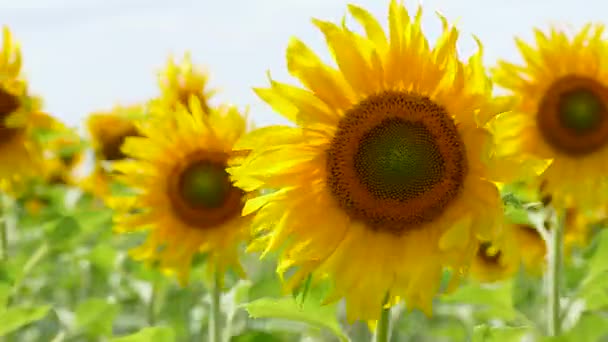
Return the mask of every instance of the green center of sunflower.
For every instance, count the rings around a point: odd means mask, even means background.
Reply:
[[[582,134],[587,132],[596,128],[602,118],[603,104],[601,100],[592,92],[586,89],[577,89],[563,95],[559,104],[559,114],[561,122],[567,127],[575,132]]]
[[[17,98],[0,87],[0,144],[9,140],[14,134],[18,132],[18,129],[12,128],[7,128],[5,122],[9,115],[16,111],[19,107],[19,103]]]
[[[425,192],[429,187],[441,180],[444,170],[443,160],[435,139],[422,122],[411,122],[398,118],[390,118],[383,121],[365,134],[354,157],[355,169],[361,181],[372,193],[381,198],[388,199],[403,200],[414,197]]]
[[[223,167],[209,162],[203,161],[192,164],[184,170],[180,178],[180,193],[184,200],[192,207],[217,208],[221,207],[227,199],[230,193],[232,186],[227,173]]]
[[[489,242],[481,242],[478,249],[477,255],[486,262],[492,264],[498,264],[499,260],[501,256],[501,251],[497,249]]]

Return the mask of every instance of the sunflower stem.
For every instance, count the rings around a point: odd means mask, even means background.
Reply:
[[[560,296],[561,274],[562,269],[563,239],[563,234],[565,222],[565,211],[553,211],[554,220],[553,228],[551,232],[550,237],[547,242],[548,268],[547,276],[548,294],[547,308],[548,322],[548,336],[557,336],[561,333]]]
[[[382,307],[380,319],[377,324],[375,336],[375,342],[388,342],[390,338],[390,310],[391,310],[389,306],[383,305]]]
[[[157,275],[153,281],[152,286],[148,307],[147,315],[148,321],[149,326],[154,326],[156,323],[156,313],[160,287],[160,280]]]
[[[8,227],[8,207],[6,199],[4,194],[0,193],[0,247],[1,251],[0,258],[3,262],[8,260],[8,231],[7,233]]]
[[[210,320],[209,325],[209,340],[212,342],[222,342],[221,325],[221,304],[222,282],[223,274],[216,270],[214,273],[214,282],[212,290],[211,307],[211,313],[209,317]]]

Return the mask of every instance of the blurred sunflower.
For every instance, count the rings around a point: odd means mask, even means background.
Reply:
[[[521,256],[522,263],[527,271],[532,274],[539,275],[543,273],[546,262],[546,244],[542,237],[533,226],[524,224],[518,224],[513,226],[516,243],[519,247]],[[574,248],[583,246],[588,243],[589,233],[588,222],[585,215],[581,215],[576,209],[571,208],[566,211],[564,238],[564,254],[567,258],[571,253]]]
[[[134,258],[156,264],[167,273],[176,274],[181,284],[187,284],[192,257],[198,253],[208,253],[210,270],[222,272],[230,265],[243,275],[238,259],[236,245],[248,236],[250,218],[240,216],[246,193],[233,186],[225,169],[231,158],[233,145],[246,129],[245,119],[233,108],[205,113],[197,98],[192,96],[188,109],[180,104],[170,116],[155,116],[152,111],[151,118],[137,126],[144,137],[128,138],[122,149],[131,159],[118,162],[113,166],[121,173],[116,178],[137,192],[132,196],[116,196],[110,201],[115,210],[115,230],[120,233],[148,230],[149,234],[145,243],[133,251]],[[167,125],[175,124],[175,130],[167,130]]]
[[[525,65],[518,65],[503,61],[499,62],[494,74],[497,83],[510,91],[510,95],[517,103],[517,112],[505,117],[500,127],[500,146],[507,147],[516,153],[553,161],[539,179],[543,193],[552,196],[555,205],[559,208],[575,207],[592,209],[608,201],[606,177],[608,173],[608,77],[608,44],[603,36],[604,25],[588,25],[571,38],[554,27],[548,34],[535,29],[536,47],[516,39],[516,43],[525,61]]]
[[[190,96],[194,96],[198,99],[204,113],[210,112],[209,99],[217,92],[213,89],[208,89],[207,85],[209,77],[207,72],[193,66],[190,53],[186,53],[183,58],[180,64],[176,64],[172,57],[169,58],[166,68],[160,75],[159,80],[159,84],[162,93],[160,99],[156,100],[174,111],[179,103],[188,108]]]
[[[519,268],[520,262],[519,250],[513,232],[509,231],[504,234],[500,240],[495,242],[489,241],[478,241],[478,246],[475,258],[473,260],[470,271],[472,277],[482,282],[493,282],[510,278],[515,274]]]
[[[121,147],[127,137],[136,136],[140,135],[136,126],[136,121],[142,118],[145,112],[144,106],[140,105],[133,105],[129,106],[116,106],[111,112],[99,112],[91,114],[87,120],[87,125],[90,136],[95,158],[95,164],[93,172],[81,182],[81,187],[101,198],[104,198],[111,193],[111,179],[110,174],[114,171],[106,164],[124,159],[127,156],[121,151]]]
[[[18,44],[13,41],[8,27],[3,27],[3,44],[0,53],[0,186],[5,189],[10,184],[17,180],[36,175],[40,175],[42,156],[34,135],[36,129],[50,124],[51,118],[40,111],[41,103],[40,99],[29,94],[26,81],[21,78],[22,57]]]
[[[412,19],[403,6],[392,0],[389,11],[389,38],[369,12],[359,7],[349,6],[350,13],[364,28],[366,37],[321,19],[313,21],[325,36],[339,69],[326,65],[301,41],[293,38],[287,50],[287,68],[307,89],[270,80],[270,88],[256,89],[258,95],[298,127],[272,126],[253,131],[237,143],[237,149],[251,152],[241,165],[229,169],[236,185],[248,191],[269,188],[277,192],[249,199],[242,214],[257,213],[252,224],[257,238],[250,249],[268,252],[287,244],[278,266],[281,277],[287,270],[295,271],[286,284],[288,291],[312,274],[314,280],[329,276],[333,281],[333,292],[326,301],[346,299],[348,320],[377,320],[387,292],[390,305],[404,298],[409,308],[417,307],[430,315],[432,299],[438,290],[443,267],[453,268],[459,276],[468,268],[477,251],[477,238],[492,241],[500,235],[503,219],[501,198],[495,184],[505,174],[514,174],[516,163],[495,159],[492,133],[484,126],[506,108],[491,97],[492,88],[481,63],[481,46],[467,63],[460,62],[456,52],[457,30],[442,17],[443,33],[432,49],[421,30],[421,8]]]
[[[76,185],[76,181],[74,177],[74,172],[82,163],[84,159],[84,145],[81,139],[75,131],[58,122],[56,129],[56,133],[47,145],[47,155],[45,159],[44,166],[47,181],[54,184]]]

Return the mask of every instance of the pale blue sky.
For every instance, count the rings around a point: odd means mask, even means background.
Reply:
[[[252,118],[260,124],[284,122],[254,95],[250,87],[267,85],[265,72],[269,69],[276,80],[291,81],[285,70],[285,50],[290,36],[298,36],[324,57],[328,55],[321,34],[310,22],[311,17],[339,21],[346,12],[346,4],[354,3],[367,8],[385,24],[389,0],[165,0],[0,0],[0,25],[8,24],[21,44],[24,55],[24,68],[33,90],[44,97],[47,110],[73,126],[79,124],[90,111],[109,109],[116,103],[126,104],[148,99],[158,94],[156,74],[163,67],[170,52],[179,56],[189,49],[195,62],[207,67],[211,73],[211,86],[222,89],[215,101],[229,102],[242,107],[249,105]],[[485,44],[487,64],[491,64],[499,57],[518,59],[513,40],[514,33],[530,39],[533,26],[547,27],[548,23],[571,24],[576,28],[588,21],[599,21],[606,17],[608,6],[601,0],[425,0],[424,24],[431,39],[437,36],[440,24],[433,11],[438,10],[463,31],[459,45],[462,55],[470,54],[474,45],[470,35],[477,34]],[[405,1],[410,10],[416,7],[417,1]]]

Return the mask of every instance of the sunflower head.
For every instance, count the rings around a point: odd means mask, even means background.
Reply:
[[[2,45],[0,51],[0,179],[1,187],[5,188],[19,180],[39,174],[41,158],[40,147],[34,135],[36,129],[46,127],[50,123],[48,115],[40,112],[41,100],[37,97],[30,95],[27,89],[27,83],[21,76],[22,56],[18,45],[13,39],[8,27],[3,27]]]
[[[172,57],[169,58],[166,68],[159,76],[159,85],[162,93],[159,102],[168,107],[175,110],[179,104],[189,108],[189,97],[196,97],[204,113],[210,112],[209,99],[217,92],[213,89],[209,89],[207,84],[209,77],[207,72],[194,66],[192,62],[190,53],[185,53],[181,62],[177,65]]]
[[[121,151],[121,147],[127,137],[139,135],[135,122],[137,118],[136,114],[140,114],[143,110],[142,106],[135,105],[126,107],[116,106],[112,112],[94,113],[89,116],[87,122],[88,129],[91,137],[96,159],[98,161],[117,161],[125,158],[125,154]]]
[[[514,224],[513,228],[515,240],[519,247],[522,264],[529,273],[536,275],[541,275],[545,271],[546,261],[546,244],[536,228],[529,224]],[[576,208],[568,208],[566,212],[564,227],[564,254],[567,260],[575,248],[584,246],[588,241],[589,234],[588,217],[581,214]],[[544,228],[551,229],[551,226],[547,224]]]
[[[236,245],[247,237],[250,218],[240,216],[244,201],[250,195],[233,185],[225,168],[232,160],[234,143],[246,130],[246,120],[233,108],[205,113],[197,98],[192,97],[187,108],[180,105],[169,115],[154,115],[148,120],[137,125],[142,137],[128,138],[123,148],[129,159],[117,163],[113,166],[119,173],[116,179],[134,190],[134,195],[115,196],[109,201],[116,211],[116,231],[122,233],[143,230],[148,231],[148,237],[145,243],[132,252],[136,259],[155,264],[168,273],[175,274],[183,285],[187,282],[193,256],[198,253],[208,253],[210,269],[218,268],[219,273],[230,265],[242,272],[238,262]]]
[[[523,66],[501,61],[495,71],[496,81],[510,92],[509,96],[517,102],[516,111],[508,116],[499,128],[501,145],[520,155],[527,155],[552,161],[550,165],[538,180],[544,185],[544,191],[553,198],[554,205],[562,210],[569,207],[594,208],[606,202],[608,195],[606,177],[608,166],[605,161],[608,156],[608,44],[603,37],[604,26],[589,24],[572,36],[554,27],[547,33],[535,29],[535,44],[529,44],[517,39],[517,45],[524,58]]]
[[[73,173],[82,163],[84,159],[84,145],[81,139],[75,131],[66,127],[58,121],[55,129],[45,145],[47,146],[45,158],[45,166],[46,178],[50,183],[65,184],[74,184]]]
[[[468,269],[478,250],[478,239],[496,241],[502,233],[502,203],[495,182],[514,174],[517,163],[511,159],[500,159],[496,152],[490,122],[506,109],[503,102],[493,99],[491,85],[481,63],[481,48],[465,63],[456,54],[457,30],[442,17],[443,33],[432,47],[421,30],[421,9],[411,18],[404,6],[392,1],[389,10],[388,36],[368,11],[356,6],[349,6],[350,13],[363,27],[365,35],[327,21],[313,20],[324,35],[338,67],[327,65],[300,40],[292,39],[287,50],[287,69],[304,87],[293,86],[270,79],[270,87],[256,89],[256,93],[276,110],[294,123],[297,127],[275,126],[255,130],[239,141],[237,149],[250,152],[240,165],[229,169],[238,186],[246,190],[277,189],[273,192],[247,200],[243,214],[255,213],[253,224],[257,237],[250,248],[267,252],[285,247],[277,269],[281,275],[289,271],[293,275],[285,280],[287,290],[291,289],[312,274],[313,279],[330,278],[335,288],[328,301],[346,298],[348,319],[376,320],[387,295],[391,305],[404,299],[409,308],[419,308],[430,314],[432,298],[438,292],[442,271],[447,267],[461,275]]]
[[[483,282],[493,282],[510,278],[515,274],[519,268],[520,262],[519,250],[514,235],[512,231],[508,231],[497,241],[478,241],[478,245],[476,254],[471,266],[470,272],[472,277],[477,280]]]

